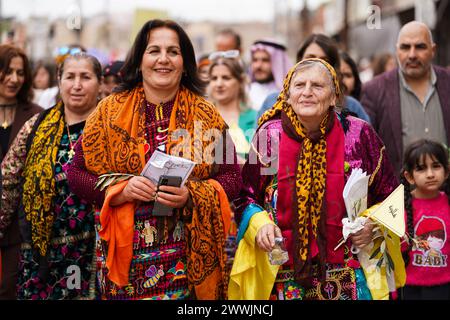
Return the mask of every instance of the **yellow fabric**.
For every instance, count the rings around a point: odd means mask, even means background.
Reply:
[[[229,125],[229,129],[228,131],[236,149],[236,153],[241,154],[246,154],[249,152],[250,148],[250,143],[248,142],[243,130],[239,127],[237,123],[232,123]]]
[[[248,228],[243,238],[239,243],[235,256],[233,266],[231,271],[230,280],[228,291],[228,298],[231,300],[268,300],[274,284],[278,272],[279,266],[271,265],[269,261],[267,252],[259,249],[255,242],[256,235],[260,228],[267,224],[275,224],[269,217],[267,212],[263,211],[255,214],[250,220]]]
[[[364,272],[369,290],[370,290],[373,300],[389,300],[389,292],[404,286],[406,282],[406,273],[405,266],[401,252],[400,239],[398,236],[381,225],[377,224],[382,234],[387,234],[388,236],[384,238],[386,245],[386,250],[389,254],[394,265],[393,275],[389,277],[385,263],[382,264],[381,268],[377,268],[377,263],[383,254],[380,251],[373,259],[369,260],[370,257],[375,250],[380,247],[383,239],[381,238],[375,240],[373,244],[363,249],[358,255],[358,259]],[[361,216],[370,217],[371,213],[380,205],[378,203],[360,214]]]
[[[65,124],[62,101],[49,111],[39,125],[32,140],[31,146],[28,152],[23,172],[24,181],[22,198],[26,220],[31,223],[31,232],[33,248],[37,249],[41,256],[45,256],[49,244],[55,216],[53,208],[53,200],[56,195],[56,181],[54,177],[54,166],[59,148],[60,141],[64,131]]]
[[[318,227],[324,198],[326,179],[327,174],[326,169],[326,150],[327,146],[325,136],[325,132],[328,121],[329,115],[324,118],[320,125],[321,138],[317,143],[313,143],[306,135],[303,127],[292,109],[293,108],[289,108],[286,113],[294,125],[299,136],[303,138],[302,152],[297,166],[296,177],[296,186],[298,219],[299,251],[297,253],[301,262],[305,262],[309,254],[309,230],[308,226],[311,225],[313,237],[317,238]],[[294,124],[298,121],[298,126]]]

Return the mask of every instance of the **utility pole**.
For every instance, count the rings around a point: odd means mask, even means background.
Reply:
[[[273,15],[272,32],[274,36],[278,33],[277,32],[278,27],[277,24],[278,17],[277,10],[277,0],[273,0],[272,2],[273,6]]]
[[[312,29],[311,27],[310,14],[308,6],[308,1],[304,0],[304,4],[302,9],[300,12],[301,29],[302,35],[302,41],[311,34]]]
[[[344,51],[348,51],[349,45],[348,47],[349,41],[348,42],[349,27],[349,18],[348,14],[349,10],[348,11],[349,4],[349,0],[344,0],[344,20],[343,27],[340,34],[341,41],[340,41],[342,44],[342,48]]]
[[[76,3],[79,15],[80,15],[79,18],[79,28],[75,28],[74,30],[76,34],[77,42],[80,46],[81,44],[81,35],[83,27],[83,23],[82,16],[83,18],[82,11],[82,2],[81,0],[77,0]]]
[[[110,2],[109,0],[105,0],[104,3],[104,8],[103,10],[105,15],[106,33],[106,44],[107,48],[111,48],[112,41],[111,40],[111,30],[112,26],[111,25],[111,21],[109,12]]]

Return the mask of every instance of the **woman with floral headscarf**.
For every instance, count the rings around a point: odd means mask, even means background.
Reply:
[[[370,176],[368,195],[368,207],[384,200],[398,184],[392,168],[386,156],[383,144],[370,125],[361,120],[336,111],[335,106],[342,96],[335,70],[326,62],[320,59],[307,59],[300,62],[289,71],[276,104],[259,119],[259,127],[252,142],[252,148],[242,173],[245,184],[240,196],[234,203],[237,207],[236,218],[239,223],[238,244],[229,287],[229,299],[353,299],[365,299],[387,297],[388,293],[383,296],[366,280],[357,257],[349,249],[352,245],[360,249],[370,244],[373,239],[374,223],[366,223],[362,230],[350,236],[344,245],[338,246],[342,237],[342,219],[347,216],[343,198],[344,186],[352,170],[360,168]],[[289,257],[288,261],[279,266],[269,264],[267,252],[273,251],[276,237],[285,239],[285,244]],[[392,255],[395,268],[395,281],[398,287],[404,283],[404,267],[397,242]]]

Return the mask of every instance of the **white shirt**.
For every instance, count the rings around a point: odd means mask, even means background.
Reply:
[[[252,82],[250,86],[249,95],[250,100],[252,109],[259,111],[261,108],[262,104],[267,96],[272,93],[274,92],[278,92],[279,90],[276,85],[274,81],[271,82],[262,84],[257,82]]]
[[[40,95],[39,99],[37,102],[38,105],[45,109],[48,109],[56,104],[56,97],[58,94],[59,88],[57,86],[46,89]]]

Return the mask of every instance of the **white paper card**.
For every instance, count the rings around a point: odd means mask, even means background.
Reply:
[[[350,221],[354,221],[359,214],[367,209],[367,203],[368,185],[370,176],[369,176],[359,168],[353,170],[344,188],[343,195],[344,201],[346,208],[347,214]]]
[[[156,149],[142,171],[141,175],[146,177],[150,179],[153,183],[157,184],[159,180],[160,176],[164,175],[171,176],[179,176],[183,179],[180,187],[184,185],[187,179],[195,166],[194,162],[187,159],[166,154]]]
[[[404,203],[404,187],[401,183],[382,203],[369,217],[375,220],[383,225],[400,237],[403,237],[405,233]]]

